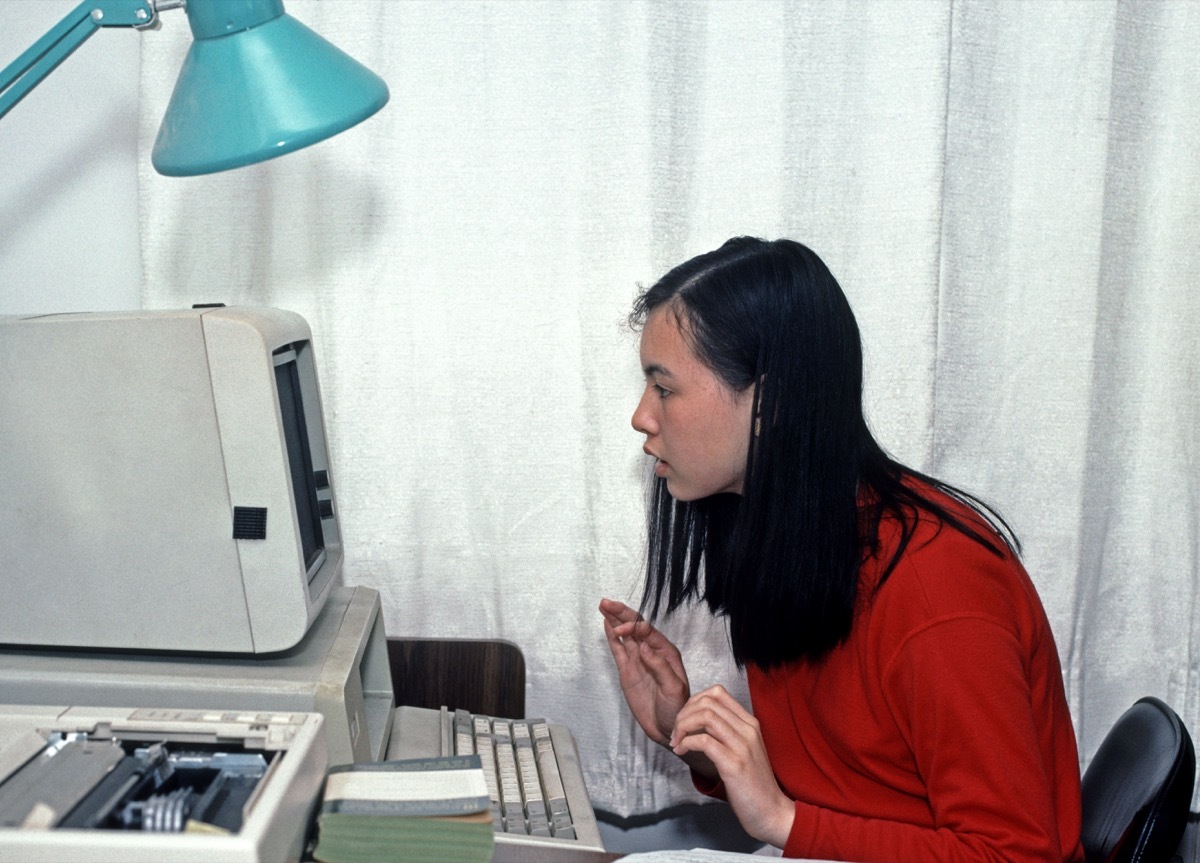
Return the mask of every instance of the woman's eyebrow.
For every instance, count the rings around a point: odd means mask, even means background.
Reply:
[[[673,377],[672,373],[665,367],[657,363],[650,363],[642,368],[646,377],[650,377],[656,375],[670,378]]]

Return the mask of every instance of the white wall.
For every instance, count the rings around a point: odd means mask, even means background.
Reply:
[[[126,29],[101,29],[0,121],[0,314],[125,309],[140,306],[141,272],[138,219],[137,142],[140,40],[157,36]],[[6,66],[77,5],[78,0],[0,0],[0,64]],[[180,13],[169,13],[178,17],[171,26],[187,25]],[[174,76],[178,69],[164,69],[162,74]]]

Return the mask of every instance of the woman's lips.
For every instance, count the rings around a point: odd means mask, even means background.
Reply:
[[[646,446],[643,446],[643,452],[647,455],[655,458],[654,472],[656,476],[663,477],[669,467],[669,464]]]

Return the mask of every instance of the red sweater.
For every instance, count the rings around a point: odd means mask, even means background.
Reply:
[[[819,663],[797,662],[771,672],[748,668],[749,690],[773,768],[784,792],[796,801],[794,822],[784,855],[878,863],[948,863],[952,861],[1005,861],[1011,863],[1082,861],[1079,763],[1057,651],[1043,607],[1024,568],[1012,557],[1002,559],[955,530],[922,521],[906,553],[877,594],[872,590],[899,537],[895,522],[880,527],[880,555],[863,565],[859,608],[849,638]]]

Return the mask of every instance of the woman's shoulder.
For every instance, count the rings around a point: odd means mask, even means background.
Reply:
[[[907,630],[958,617],[990,618],[1006,626],[1017,627],[1032,614],[1040,613],[1040,602],[1024,567],[994,525],[967,502],[923,482],[915,489],[922,498],[933,501],[958,522],[957,527],[927,508],[910,512],[906,521],[894,515],[880,519],[875,552],[863,567],[861,583],[864,609],[876,623]]]

